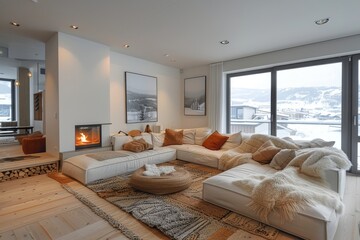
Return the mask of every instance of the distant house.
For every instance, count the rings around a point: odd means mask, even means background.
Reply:
[[[11,118],[11,98],[6,95],[8,94],[3,94],[1,95],[0,96],[0,121],[4,121],[12,119]]]
[[[236,106],[231,106],[231,119],[252,119],[256,112],[257,108],[255,107],[244,105],[234,105]]]

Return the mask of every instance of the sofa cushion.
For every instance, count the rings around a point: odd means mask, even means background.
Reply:
[[[288,164],[295,156],[295,150],[293,149],[283,149],[275,155],[271,161],[269,165],[269,166],[275,168],[273,169],[281,170],[285,168]]]
[[[271,141],[270,139],[263,144],[261,145],[259,149],[255,151],[252,155],[252,157],[254,160],[259,162],[265,164],[269,163],[272,159],[281,149],[276,147]]]
[[[224,208],[229,209],[243,215],[254,219],[260,221],[259,217],[254,211],[247,207],[251,200],[250,193],[246,190],[234,184],[234,182],[241,178],[243,179],[255,174],[260,174],[269,175],[273,174],[277,171],[267,165],[259,165],[248,163],[246,163],[209,178],[203,182],[203,198],[204,200]],[[282,230],[306,239],[319,239],[323,240],[328,239],[332,239],[335,233],[338,222],[340,216],[336,213],[334,209],[321,205],[316,205],[312,206],[307,206],[303,209],[300,209],[298,214],[294,217],[293,221],[285,221],[279,218],[278,213],[271,213],[268,218],[269,220],[268,224]]]
[[[335,142],[336,141],[326,141],[322,139],[318,138],[313,139],[309,141],[310,140],[294,140],[288,137],[287,137],[283,139],[285,139],[294,143],[300,148],[302,149],[305,148],[309,148],[326,147],[330,147],[334,146]]]
[[[202,146],[203,146],[208,149],[213,150],[219,150],[222,146],[227,140],[229,138],[228,136],[224,136],[219,133],[217,132],[219,131],[216,131],[209,136],[206,139],[203,143]]]
[[[184,144],[182,145],[172,145],[168,147],[176,149],[176,153],[177,159],[199,164],[216,168],[218,168],[218,163],[221,156],[225,151],[221,150],[210,150],[205,148],[205,147],[197,145]]]
[[[156,133],[152,132],[151,134],[152,138],[153,146],[157,148],[158,147],[162,147],[164,142],[165,134],[163,133]]]
[[[196,130],[194,129],[183,129],[183,144],[195,144],[195,136]]]
[[[164,139],[163,146],[175,145],[179,145],[183,144],[183,130],[177,131],[170,129],[166,129],[165,131],[165,135]]]
[[[118,157],[106,160],[99,161],[86,155],[80,155],[69,158],[63,161],[62,172],[67,175],[76,179],[84,184],[86,184],[97,180],[132,172],[143,166],[147,163],[152,164],[157,164],[176,159],[176,149],[165,147],[155,149],[137,153],[121,150],[120,153],[124,153],[124,157]]]
[[[240,153],[246,153],[246,152],[250,153],[254,153],[260,146],[266,142],[266,141],[271,140],[274,145],[279,148],[284,149],[300,149],[297,145],[290,141],[273,136],[269,135],[261,134],[252,134],[249,139],[243,140],[238,149]]]
[[[195,131],[195,143],[196,145],[200,145],[201,146],[204,141],[211,133],[211,129],[209,128],[196,128]]]
[[[224,134],[224,135],[229,137],[222,147],[220,148],[223,150],[227,150],[232,149],[239,146],[241,144],[242,138],[241,132],[236,132],[238,133],[228,134]]]

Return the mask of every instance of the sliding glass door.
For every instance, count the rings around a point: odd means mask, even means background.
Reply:
[[[15,120],[15,89],[14,80],[4,79],[0,79],[0,122],[5,121],[10,121]]]
[[[353,83],[352,92],[352,106],[353,104],[352,111],[352,150],[353,162],[353,166],[352,171],[359,174],[360,172],[360,96],[360,76],[359,71],[360,59],[360,55],[357,55],[353,57],[352,62],[352,85]]]
[[[354,165],[352,172],[360,173],[360,82],[359,73],[360,55],[356,55],[280,66],[268,69],[228,74],[227,76],[228,98],[227,131],[231,133],[241,131],[251,133],[259,133],[270,134],[280,137],[289,137],[296,140],[310,140],[316,138],[320,138],[326,141],[335,141],[335,147],[342,149],[348,156]]]
[[[308,139],[321,138],[328,141],[335,141],[335,146],[341,148],[342,91],[342,62],[337,61],[332,63],[322,63],[315,65],[300,67],[288,67],[283,70],[276,70],[277,78],[277,99],[276,103],[277,109],[277,124],[276,135],[280,137],[290,137],[294,139]]]
[[[227,127],[228,132],[238,132],[240,131],[248,133],[255,133],[270,134],[271,130],[270,126],[271,120],[271,72],[264,70],[266,71],[254,71],[243,75],[241,74],[237,74],[229,78],[228,84],[230,86],[228,91],[230,98],[228,98],[228,107],[229,105],[228,117],[230,121]]]

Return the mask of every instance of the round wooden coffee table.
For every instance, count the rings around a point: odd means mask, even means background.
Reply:
[[[129,184],[134,188],[146,192],[154,194],[160,194],[158,195],[168,194],[176,192],[183,190],[187,188],[191,185],[192,181],[191,174],[183,168],[179,167],[175,167],[176,171],[169,174],[158,176],[148,176],[142,175],[146,168],[142,167],[134,172],[131,177]]]

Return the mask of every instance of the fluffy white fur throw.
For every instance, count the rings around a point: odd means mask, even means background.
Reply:
[[[252,200],[249,205],[258,215],[262,220],[267,222],[269,213],[275,210],[284,220],[292,220],[294,216],[301,209],[308,205],[322,204],[334,209],[338,212],[341,213],[343,209],[343,204],[338,194],[335,192],[321,185],[321,183],[298,172],[298,168],[294,167],[290,167],[278,172],[273,175],[268,176],[262,175],[256,175],[250,176],[245,179],[241,179],[233,183],[239,185],[244,189],[250,192]]]
[[[175,171],[176,171],[174,167],[175,166],[161,166],[159,167],[154,164],[145,164],[145,172],[144,170],[143,175],[148,176],[161,176],[163,174],[169,174]]]
[[[234,184],[244,187],[251,195],[252,200],[249,206],[257,213],[262,220],[267,221],[267,216],[271,211],[275,211],[287,220],[291,220],[296,213],[302,208],[308,205],[322,204],[332,208],[341,213],[343,208],[343,204],[340,198],[339,194],[326,187],[326,184],[323,179],[325,170],[335,168],[348,170],[351,166],[351,163],[343,152],[335,148],[329,147],[327,148],[316,148],[299,150],[299,154],[293,159],[285,169],[269,176],[261,175],[257,175],[249,176],[245,179],[237,180]]]
[[[325,147],[321,148],[310,148],[298,150],[296,152],[296,157],[289,162],[288,166],[292,166],[299,167],[301,172],[310,176],[319,177],[323,177],[324,171],[327,169],[331,169],[335,168],[348,170],[352,165],[347,156],[342,150],[332,147]]]

